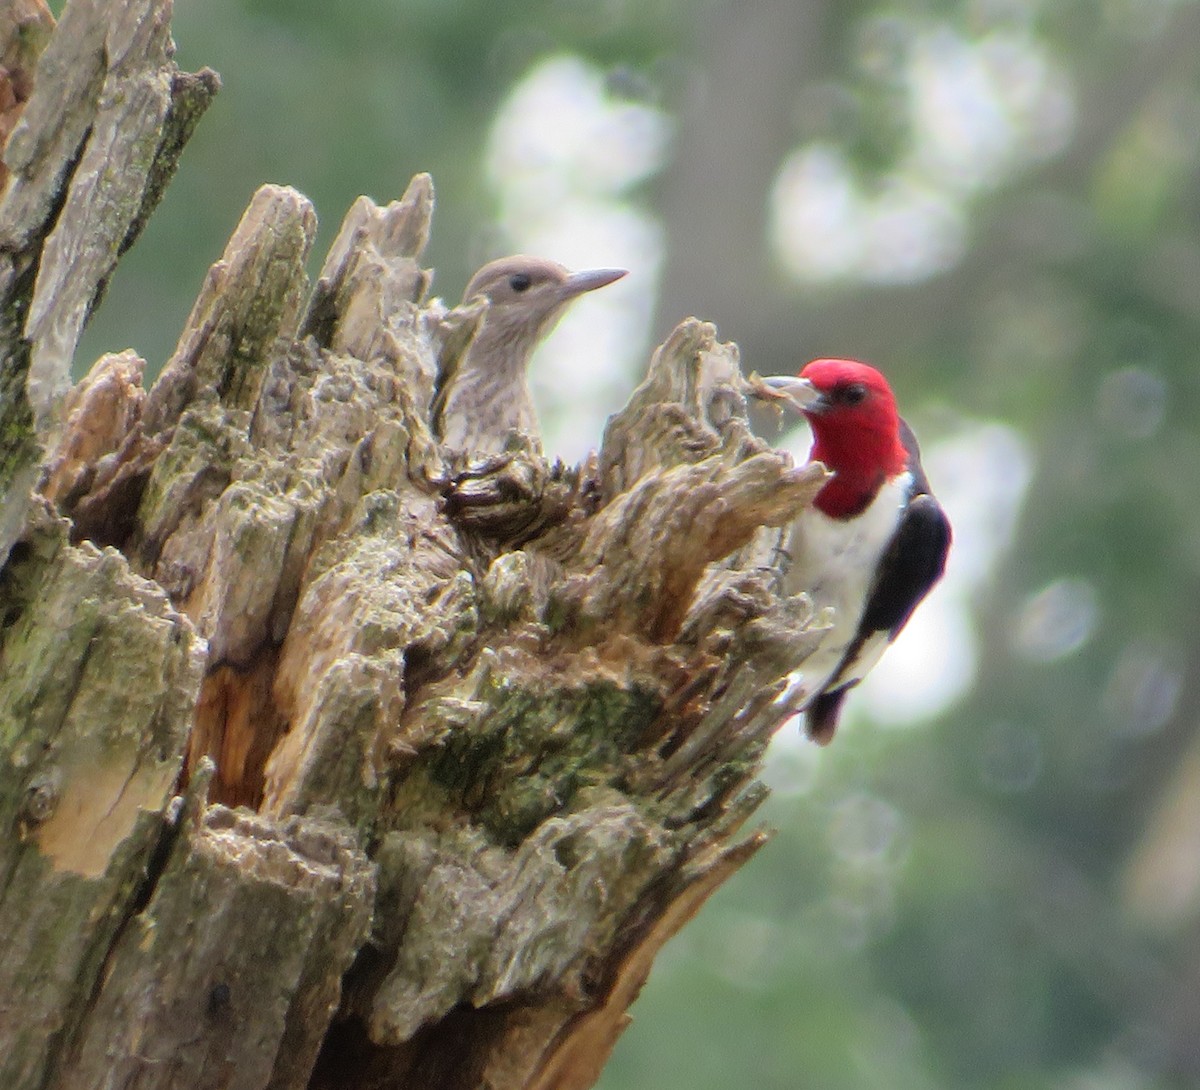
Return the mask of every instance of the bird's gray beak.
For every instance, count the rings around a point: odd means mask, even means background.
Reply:
[[[596,269],[576,272],[567,277],[562,286],[563,297],[568,298],[603,287],[627,275],[627,270],[621,269]]]
[[[818,413],[828,406],[825,398],[809,380],[797,377],[785,376],[770,376],[761,378],[759,382],[771,392],[768,396],[778,400],[786,400],[798,411],[804,413]]]

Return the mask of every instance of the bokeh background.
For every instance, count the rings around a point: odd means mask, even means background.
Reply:
[[[143,239],[122,264],[78,358],[130,345],[161,367],[204,276],[260,182],[289,182],[316,201],[323,249],[356,194],[393,199],[416,170],[432,171],[439,197],[430,252],[438,292],[455,302],[474,267],[501,253],[526,249],[577,266],[625,265],[632,275],[579,304],[535,360],[536,384],[550,452],[580,457],[639,378],[650,349],[684,315],[699,314],[741,345],[747,368],[782,373],[817,355],[856,355],[885,369],[926,447],[930,474],[957,528],[950,574],[858,697],[834,747],[819,752],[783,730],[766,769],[775,791],[764,815],[781,833],[664,953],[601,1085],[607,1090],[873,1090],[1163,1090],[1200,1085],[1200,254],[1200,5],[1182,0],[638,0],[187,0],[174,16],[181,65],[216,67],[226,82]],[[799,430],[779,439],[805,451]]]

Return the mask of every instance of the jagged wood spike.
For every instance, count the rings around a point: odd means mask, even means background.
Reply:
[[[766,794],[755,773],[782,710],[776,702],[820,629],[803,596],[779,600],[770,536],[825,480],[754,438],[746,428],[738,351],[691,318],[656,352],[646,380],[609,425],[600,454],[580,467],[551,466],[529,447],[481,459],[447,456],[430,437],[429,396],[438,359],[470,342],[471,318],[426,299],[431,274],[420,265],[434,203],[431,180],[418,175],[402,199],[382,208],[363,198],[349,212],[311,295],[303,269],[316,220],[306,199],[280,186],[261,189],[204,285],[170,366],[146,392],[136,355],[106,356],[63,407],[62,422],[22,455],[44,482],[35,517],[12,521],[22,543],[0,574],[0,812],[8,818],[0,935],[0,1082],[17,1090],[99,1086],[327,1088],[349,1084],[513,1090],[579,1090],[593,1084],[662,945],[767,839],[740,832]],[[68,178],[63,155],[87,127],[49,129],[54,109],[43,99],[15,146],[14,183],[1,210],[11,299],[32,299],[43,197]],[[61,70],[73,48],[118,36],[161,60],[166,6],[77,0],[47,51],[63,77],[58,107],[98,111],[112,70]],[[61,351],[111,265],[87,254],[78,294],[39,297],[31,341],[20,327],[0,331],[31,430],[35,420],[26,380],[32,348],[44,363]],[[159,64],[124,109],[104,116],[109,147],[127,130],[153,152],[173,143],[185,126],[169,116],[186,90]],[[166,177],[158,167],[127,193],[99,237],[112,259]],[[61,223],[63,247],[86,218]]]

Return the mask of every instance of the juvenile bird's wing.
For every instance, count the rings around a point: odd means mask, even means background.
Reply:
[[[437,364],[438,372],[435,384],[435,392],[431,408],[431,419],[440,437],[441,431],[441,418],[446,405],[447,392],[462,369],[463,364],[482,326],[488,307],[486,297],[476,297],[448,311],[439,324],[437,334],[438,353]]]
[[[936,499],[926,490],[910,500],[882,559],[855,636],[824,690],[813,699],[806,712],[806,730],[813,739],[825,745],[832,737],[844,695],[867,674],[907,622],[918,605],[942,576],[951,540],[950,524]],[[913,467],[914,485],[927,484],[917,464]]]

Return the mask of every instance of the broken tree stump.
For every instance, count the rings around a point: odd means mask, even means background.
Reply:
[[[263,186],[207,277],[171,360],[147,390],[135,352],[104,356],[68,394],[66,378],[78,335],[118,257],[138,233],[217,79],[173,69],[166,0],[73,0],[38,61],[37,78],[7,147],[9,180],[0,208],[0,415],[3,427],[0,618],[0,1084],[13,1089],[414,1087],[572,1090],[593,1085],[659,949],[767,839],[741,830],[766,793],[756,777],[788,677],[821,635],[805,597],[779,598],[774,532],[815,496],[825,477],[759,442],[746,427],[738,354],[708,324],[689,318],[654,355],[646,380],[609,424],[597,457],[577,467],[548,464],[529,444],[478,460],[453,457],[433,440],[427,417],[439,360],[467,344],[480,314],[427,299],[431,276],[420,264],[435,201],[426,175],[385,208],[361,197],[347,215],[314,287],[304,271],[317,224],[310,202],[290,188]],[[100,196],[92,163],[120,164]]]

